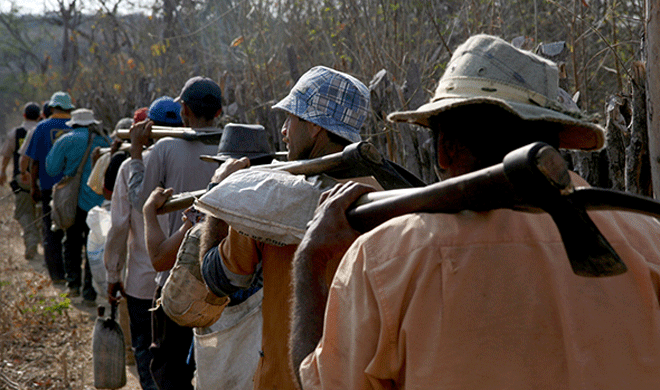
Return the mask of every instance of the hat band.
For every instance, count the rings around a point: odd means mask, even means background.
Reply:
[[[480,78],[466,77],[454,77],[440,80],[439,84],[432,102],[448,98],[491,97],[507,101],[511,101],[523,104],[532,104],[541,107],[558,111],[562,111],[561,107],[555,102],[544,95],[524,88],[498,81]]]

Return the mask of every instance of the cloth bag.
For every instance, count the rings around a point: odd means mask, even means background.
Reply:
[[[51,219],[54,226],[55,230],[65,230],[72,226],[75,222],[78,202],[78,198],[84,166],[89,155],[93,137],[92,132],[88,130],[89,134],[88,139],[87,148],[74,176],[65,176],[52,188],[52,198],[50,203],[51,209]]]
[[[176,262],[169,275],[163,287],[161,296],[159,300],[164,312],[174,321],[181,326],[190,327],[207,327],[218,320],[229,302],[229,297],[218,297],[208,290],[202,276],[199,259],[199,245],[203,225],[198,223],[186,232],[186,234],[177,254]]]
[[[92,358],[94,381],[94,387],[98,389],[117,389],[123,387],[127,383],[126,370],[124,336],[121,327],[115,320],[117,307],[115,303],[111,307],[111,316],[108,318],[104,318],[105,307],[101,306],[98,309],[98,316],[96,320],[92,336]]]
[[[207,328],[193,328],[194,338],[194,349],[196,365],[196,390],[234,389],[239,390],[251,390],[253,386],[253,379],[259,363],[262,337],[262,311],[263,289],[260,289],[245,301],[235,306],[226,307],[219,320]]]

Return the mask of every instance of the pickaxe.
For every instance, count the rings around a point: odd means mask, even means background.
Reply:
[[[208,141],[217,144],[219,141],[222,134],[222,130],[210,132],[196,131],[195,129],[186,127],[170,127],[153,125],[151,131],[150,138],[157,139],[167,137],[171,137],[183,139],[189,141]],[[116,133],[117,137],[123,140],[130,140],[130,129],[119,129]]]
[[[293,174],[307,176],[325,174],[335,179],[346,179],[364,176],[373,176],[384,189],[418,187],[424,184],[413,175],[402,168],[384,159],[373,144],[366,142],[360,142],[347,145],[343,151],[312,159],[287,162],[278,162],[267,166],[261,165],[260,169],[266,167],[270,169],[286,171]],[[193,204],[194,200],[204,194],[207,190],[198,190],[192,192],[177,194],[167,201],[157,212],[162,214],[187,208]],[[208,161],[215,161],[213,157],[204,155],[199,157]]]
[[[615,210],[639,212],[656,217],[660,216],[660,203],[648,198],[611,190],[587,188],[574,188],[569,175],[567,164],[557,150],[544,143],[534,143],[507,154],[502,163],[487,168],[421,188],[375,192],[364,195],[346,212],[351,225],[359,231],[365,232],[395,216],[416,212],[431,212],[454,213],[464,210],[482,211],[504,208],[535,212],[544,211],[550,215],[557,226],[574,273],[581,276],[594,277],[612,276],[626,272],[627,267],[587,214],[586,210]]]

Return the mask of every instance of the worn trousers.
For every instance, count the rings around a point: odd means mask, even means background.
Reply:
[[[78,289],[83,286],[82,296],[86,300],[96,301],[97,294],[93,286],[91,270],[87,256],[86,249],[83,253],[83,248],[86,244],[89,228],[86,222],[87,212],[78,206],[74,224],[65,231],[62,246],[63,250],[64,268],[66,275],[67,286],[71,289]],[[84,258],[84,275],[82,271],[83,260]]]
[[[152,299],[140,299],[126,295],[129,318],[132,348],[135,357],[140,383],[143,390],[156,390],[158,389],[151,374],[150,366],[153,356],[149,348],[152,342],[151,319],[151,315]]]
[[[18,221],[21,226],[24,245],[27,253],[31,251],[36,251],[38,244],[41,240],[41,234],[39,233],[38,218],[35,205],[28,191],[22,190],[14,191],[15,199],[15,203],[14,218]]]
[[[52,220],[50,215],[51,211],[50,202],[52,194],[52,190],[41,190],[42,200],[42,227],[43,237],[44,257],[47,269],[52,280],[64,280],[65,276],[64,265],[62,255],[62,241],[64,233],[61,230],[53,231],[51,229]]]
[[[156,309],[152,311],[152,335],[153,341],[151,347],[153,358],[151,365],[151,370],[153,378],[160,390],[193,390],[192,380],[194,376],[195,367],[194,363],[188,360],[193,342],[193,335],[192,328],[180,326],[166,315],[161,305],[155,304],[161,293],[162,286],[157,288],[154,303]]]

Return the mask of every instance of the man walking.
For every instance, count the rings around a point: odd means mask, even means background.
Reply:
[[[84,271],[84,281],[82,272],[83,258],[83,247],[87,241],[89,230],[86,220],[89,210],[95,206],[99,206],[103,203],[104,197],[96,193],[86,184],[92,169],[91,155],[84,162],[83,159],[88,143],[91,142],[90,151],[97,147],[108,147],[110,143],[107,137],[100,134],[99,121],[95,120],[92,110],[86,109],[78,109],[72,112],[72,118],[64,124],[73,129],[56,141],[46,157],[46,173],[52,177],[63,176],[74,176],[80,165],[83,164],[81,182],[77,202],[77,208],[74,224],[65,230],[62,246],[62,252],[69,296],[80,296],[80,288],[82,287],[83,304],[94,307],[97,294],[92,284],[91,268],[85,254]]]
[[[70,112],[75,108],[68,93],[60,91],[53,94],[49,102],[51,116],[36,126],[25,153],[30,162],[30,193],[33,200],[42,202],[42,224],[44,255],[46,266],[53,281],[64,281],[65,275],[62,254],[62,241],[64,233],[60,230],[51,231],[50,203],[53,185],[62,178],[62,174],[52,177],[47,174],[45,165],[46,157],[57,138],[69,131],[70,127],[66,123],[71,117]]]
[[[443,388],[478,389],[657,389],[660,385],[660,318],[658,314],[660,283],[660,227],[652,218],[617,212],[594,212],[589,215],[626,264],[629,271],[617,276],[593,278],[576,276],[570,267],[561,237],[550,216],[503,209],[484,212],[466,211],[454,214],[409,214],[389,221],[361,236],[348,225],[344,211],[368,189],[351,184],[334,188],[319,208],[294,259],[295,291],[292,361],[304,389],[410,389]],[[431,101],[414,111],[392,113],[389,120],[412,122],[429,128],[434,134],[437,169],[442,178],[451,178],[499,163],[508,152],[539,140],[560,148],[595,150],[603,147],[603,129],[581,118],[578,112],[566,112],[557,102],[558,72],[555,64],[493,36],[477,35],[456,49]],[[329,292],[321,280],[326,270],[341,259]],[[582,187],[587,183],[574,174],[573,183]],[[325,321],[309,321],[325,310]]]
[[[20,155],[19,150],[26,139],[27,134],[35,129],[38,123],[40,115],[40,107],[36,103],[30,102],[25,105],[23,112],[24,121],[20,126],[11,130],[8,134],[7,138],[0,151],[2,158],[0,165],[0,185],[4,185],[7,180],[6,171],[9,161],[13,161],[13,169],[12,178],[10,185],[14,193],[15,199],[15,203],[14,218],[20,223],[23,233],[23,240],[25,248],[24,257],[30,261],[37,255],[38,245],[41,238],[38,229],[36,208],[35,203],[30,196],[30,179],[27,173],[21,174],[19,159]]]
[[[210,290],[221,298],[250,287],[255,279],[263,272],[263,296],[262,311],[263,321],[261,361],[254,382],[254,389],[297,389],[287,361],[289,309],[291,264],[296,245],[291,245],[280,247],[263,243],[243,235],[229,227],[221,220],[207,216],[199,252],[204,256],[203,276]],[[319,66],[311,69],[300,78],[287,96],[273,107],[287,112],[287,118],[282,128],[282,137],[288,148],[288,157],[290,161],[315,158],[341,151],[347,145],[361,140],[360,129],[368,114],[370,98],[367,87],[352,76],[329,68]],[[249,160],[245,158],[238,160],[230,160],[219,167],[213,182],[220,182],[231,173],[249,165]]]
[[[157,187],[172,188],[175,193],[197,190],[206,187],[215,170],[214,164],[199,160],[200,155],[213,154],[217,148],[218,138],[208,143],[166,137],[157,141],[151,149],[147,158],[143,162],[142,154],[144,146],[148,144],[154,122],[150,120],[133,125],[131,129],[131,159],[129,163],[128,197],[133,208],[141,211],[151,192]],[[154,334],[153,357],[151,368],[154,380],[160,389],[193,389],[191,382],[194,375],[194,364],[188,362],[193,338],[192,329],[180,326],[166,316],[162,308],[157,305],[152,317]],[[193,128],[199,133],[218,132],[222,129],[214,128],[214,120],[222,114],[221,89],[213,80],[203,77],[193,77],[186,82],[178,98],[169,100],[170,108],[176,106],[184,125]],[[156,302],[176,258],[163,261],[152,259],[152,265],[158,273],[156,279],[158,285],[155,297]],[[172,212],[169,216],[167,233],[168,237],[177,232],[182,225],[182,212]],[[171,115],[164,113],[164,117],[171,119]]]

